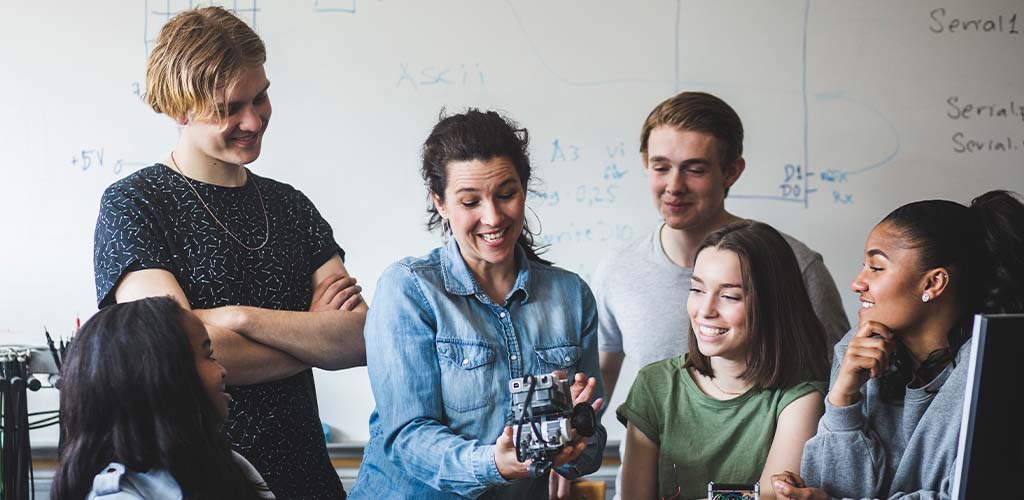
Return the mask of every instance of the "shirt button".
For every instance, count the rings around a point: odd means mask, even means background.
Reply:
[[[513,354],[513,355],[510,356],[510,358],[513,362],[514,361],[518,359],[518,356]]]
[[[499,318],[504,318],[506,317],[506,313],[504,312],[500,312],[499,314]]]
[[[571,358],[569,356],[565,356],[564,361],[569,362]]]
[[[464,366],[468,366],[470,363],[471,362],[467,359],[463,359],[462,361],[462,365]]]

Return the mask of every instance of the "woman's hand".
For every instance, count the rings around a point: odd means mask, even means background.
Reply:
[[[362,289],[358,286],[355,278],[340,273],[331,275],[320,282],[314,292],[309,311],[313,312],[338,310],[347,311],[353,310],[362,300],[360,293]]]
[[[494,450],[495,462],[500,474],[506,479],[517,479],[529,477],[529,466],[533,461],[519,462],[516,453],[512,427],[506,426],[502,434],[496,441]],[[597,386],[596,378],[587,376],[582,373],[576,373],[570,388],[573,405],[580,403],[589,403]],[[557,467],[573,461],[581,455],[587,446],[587,438],[581,436],[576,442],[565,446],[552,459],[553,467]],[[603,398],[599,398],[590,404],[595,412],[599,411],[603,405]],[[567,377],[566,372],[556,371],[551,374],[559,381]]]
[[[877,378],[883,375],[889,367],[891,356],[896,347],[894,336],[886,325],[872,321],[865,321],[859,327],[857,332],[850,342],[843,359],[836,379],[828,394],[829,402],[834,406],[842,407],[851,405],[860,400],[860,388],[871,378]]]
[[[583,373],[577,372],[570,387],[570,392],[573,399],[573,405],[589,402],[596,388],[596,378],[592,377],[588,377]],[[595,412],[599,411],[603,404],[603,398],[599,398],[590,404]],[[556,371],[551,374],[559,380],[565,379],[567,376],[565,372],[560,371]]]
[[[826,492],[817,488],[808,488],[802,479],[798,474],[787,471],[781,474],[775,474],[771,476],[773,487],[777,495],[778,500],[829,500],[830,498]]]
[[[570,391],[573,401],[573,406],[580,403],[590,403],[595,412],[599,411],[603,405],[603,398],[599,398],[591,403],[590,400],[592,398],[597,386],[596,378],[592,377],[588,377],[583,373],[577,372],[570,387]],[[555,468],[565,464],[573,461],[580,456],[586,447],[588,438],[580,436],[576,443],[567,445],[554,457],[553,462]],[[559,380],[565,379],[567,376],[563,371],[556,371],[551,374]]]
[[[533,460],[528,459],[524,462],[519,462],[516,452],[515,444],[513,440],[513,430],[512,426],[506,426],[503,432],[498,438],[495,444],[494,450],[495,464],[502,477],[508,480],[521,479],[530,477],[529,468]],[[575,460],[586,448],[587,438],[581,438],[575,443],[564,446],[552,459],[553,467],[557,467]]]
[[[496,441],[494,449],[494,454],[495,464],[501,476],[507,480],[523,479],[529,477],[529,467],[533,460],[528,460],[524,462],[520,462],[517,457],[516,448],[513,439],[513,428],[507,425]]]

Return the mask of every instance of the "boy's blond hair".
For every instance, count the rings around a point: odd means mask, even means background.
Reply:
[[[217,106],[218,93],[225,94],[244,70],[262,65],[266,59],[265,46],[259,37],[247,24],[230,12],[220,7],[206,7],[180,12],[163,26],[148,60],[146,78],[146,101],[157,112],[166,114],[176,120],[186,117],[193,119],[223,118]]]

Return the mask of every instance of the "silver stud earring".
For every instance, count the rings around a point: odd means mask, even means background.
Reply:
[[[931,298],[929,294],[926,291],[921,297],[922,302],[927,303],[930,299]]]

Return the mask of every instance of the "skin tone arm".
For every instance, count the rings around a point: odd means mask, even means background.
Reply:
[[[225,380],[228,385],[245,385],[281,379],[306,370],[309,366],[286,353],[250,340],[233,331],[212,325],[206,326],[219,362],[228,369],[228,375]],[[184,309],[189,310],[190,306],[183,291],[173,275],[168,271],[160,269],[148,269],[126,273],[115,290],[115,298],[118,303],[156,296],[169,296],[175,299]]]
[[[360,288],[347,275],[339,257],[335,256],[315,272],[313,278],[316,292],[310,312],[279,311],[237,306],[194,311],[206,324],[219,359],[229,371],[227,383],[231,385],[244,385],[279,380],[321,363],[326,367],[365,364],[365,349],[362,337],[362,326],[367,308],[359,295]],[[150,269],[126,274],[116,288],[115,297],[118,303],[153,296],[172,296],[186,309],[190,308],[184,293],[172,274],[166,270]],[[290,337],[307,337],[311,334],[327,335],[330,340],[357,338],[343,348],[323,348],[325,352],[303,359],[288,351]],[[250,313],[255,312],[262,328],[273,330],[269,332],[257,330],[241,332],[231,326],[248,326]],[[242,333],[274,333],[279,338],[277,345],[262,343],[254,336],[247,336]],[[330,331],[339,322],[349,328],[358,323],[358,334],[353,336],[351,330]],[[330,345],[318,339],[311,339],[307,345]],[[343,319],[339,309],[346,310]],[[306,324],[311,322],[318,330]],[[300,353],[309,352],[296,349]]]
[[[627,425],[625,446],[622,463],[622,498],[639,499],[657,499],[658,483],[658,475],[659,446],[650,439],[630,422]]]
[[[349,276],[339,256],[335,255],[318,269],[313,275],[314,289],[319,290],[327,279],[333,283],[325,290],[324,297],[334,294],[332,300],[342,304],[338,309],[327,307],[320,311],[317,307],[319,301],[315,297],[312,312],[300,311],[284,311],[245,306],[228,306],[195,312],[207,324],[232,330],[252,341],[280,350],[311,366],[327,370],[335,370],[357,366],[365,366],[366,361],[363,328],[368,308],[358,294],[359,288]],[[341,290],[332,290],[336,286]]]
[[[776,499],[773,486],[773,473],[781,471],[799,470],[804,444],[815,435],[818,421],[824,413],[824,398],[819,392],[812,392],[790,403],[780,414],[776,431],[760,480],[761,487],[761,499],[772,500]]]
[[[602,377],[605,388],[606,399],[610,401],[620,373],[625,355],[623,352],[601,352],[599,355],[599,364]]]

